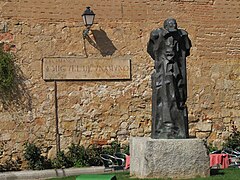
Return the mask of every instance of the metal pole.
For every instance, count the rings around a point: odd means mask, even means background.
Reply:
[[[54,84],[55,100],[55,110],[56,126],[56,153],[58,154],[60,151],[60,141],[59,126],[58,111],[58,105],[57,90],[57,83],[55,79]]]

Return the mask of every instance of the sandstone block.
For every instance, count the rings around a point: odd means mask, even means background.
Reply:
[[[197,125],[197,129],[205,132],[210,132],[212,129],[212,124],[207,122],[198,122]]]
[[[92,134],[92,132],[91,131],[88,131],[84,132],[81,134],[87,137],[91,136]]]
[[[167,178],[184,179],[198,177],[206,177],[210,175],[209,159],[206,148],[203,141],[199,139],[153,139],[145,137],[132,137],[130,140],[130,151],[131,157],[130,168],[130,172],[131,176],[135,176],[139,178]]]

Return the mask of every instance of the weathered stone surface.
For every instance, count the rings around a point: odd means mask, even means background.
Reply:
[[[196,127],[198,127],[196,128],[200,131],[206,132],[210,132],[212,129],[212,124],[207,122],[199,122]]]
[[[200,139],[206,139],[210,136],[210,132],[196,132],[196,137]]]
[[[165,178],[183,179],[199,177],[206,177],[210,175],[209,162],[209,158],[207,153],[207,149],[202,140],[198,139],[156,139],[137,137],[132,137],[130,140],[130,155],[131,153],[130,175],[135,177],[142,178]]]

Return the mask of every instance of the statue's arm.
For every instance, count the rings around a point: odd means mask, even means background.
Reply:
[[[155,60],[153,49],[154,42],[150,39],[149,40],[149,41],[147,45],[147,51],[149,55],[150,55],[153,60]]]
[[[155,43],[159,36],[159,32],[158,34],[157,30],[155,30],[151,32],[149,41],[148,42],[147,47],[147,51],[149,55],[150,55],[153,60],[155,60],[154,49],[154,47]]]
[[[185,30],[181,30],[181,35],[183,39],[184,43],[185,50],[186,54],[185,53],[186,57],[190,55],[190,49],[192,46],[191,41],[188,36],[188,34]]]
[[[186,57],[190,55],[190,49],[192,46],[191,41],[188,36],[184,36],[185,41],[186,53]]]

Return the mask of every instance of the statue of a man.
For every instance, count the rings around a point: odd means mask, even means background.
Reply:
[[[164,28],[159,28],[151,32],[150,37],[147,48],[147,51],[154,61],[154,71],[152,75],[152,138],[157,139],[169,139],[188,138],[188,121],[187,108],[185,104],[187,97],[187,89],[186,66],[186,57],[190,55],[191,42],[186,31],[181,29],[178,29],[176,19],[170,18],[164,21]]]

